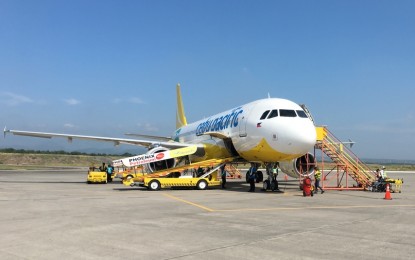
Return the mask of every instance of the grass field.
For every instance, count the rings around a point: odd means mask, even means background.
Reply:
[[[45,154],[31,154],[9,153],[0,153],[0,170],[4,170],[25,169],[29,170],[34,169],[40,169],[54,167],[89,167],[93,165],[97,167],[101,165],[104,162],[108,163],[115,159],[119,159],[121,156],[100,156],[78,155]],[[415,164],[384,164],[389,171],[415,171]],[[367,164],[371,169],[375,170],[379,168],[383,165],[377,164]],[[325,163],[325,169],[330,169],[335,166],[328,163]]]

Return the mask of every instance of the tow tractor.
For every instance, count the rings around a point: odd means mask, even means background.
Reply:
[[[88,172],[87,178],[87,182],[88,184],[95,183],[107,183],[107,173],[105,172],[97,171],[94,169],[90,169]]]
[[[374,192],[385,192],[387,184],[389,184],[391,192],[396,193],[394,192],[401,193],[402,183],[403,185],[403,179],[396,179],[386,178],[385,180],[373,182],[369,189],[370,190]]]

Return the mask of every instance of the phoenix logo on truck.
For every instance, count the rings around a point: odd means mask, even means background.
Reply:
[[[135,157],[129,158],[129,161],[130,163],[133,162],[152,159],[155,157],[154,154],[150,154],[148,155],[137,156]]]

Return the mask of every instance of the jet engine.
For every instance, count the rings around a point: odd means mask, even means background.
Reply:
[[[290,176],[296,178],[308,176],[314,174],[314,169],[316,161],[313,155],[309,153],[306,154],[290,161],[282,162],[279,163],[279,165],[280,169],[285,173]]]
[[[174,158],[170,158],[170,159],[154,162],[146,164],[144,166],[147,172],[153,172],[162,170],[175,167],[176,165],[176,161]],[[146,154],[151,154],[163,152],[171,150],[165,147],[159,146],[149,150]]]

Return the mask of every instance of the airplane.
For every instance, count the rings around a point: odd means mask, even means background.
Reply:
[[[154,136],[135,134],[127,134],[141,139],[106,137],[55,133],[38,132],[4,129],[4,135],[10,133],[14,135],[47,138],[59,137],[66,138],[70,143],[74,139],[97,140],[95,141],[111,142],[115,145],[128,144],[146,147],[148,155],[185,147],[196,146],[196,153],[189,155],[190,161],[196,162],[211,159],[217,159],[235,157],[240,162],[265,165],[269,176],[272,175],[270,169],[277,164],[281,170],[289,176],[297,178],[314,173],[315,158],[309,151],[316,145],[316,131],[312,116],[306,107],[289,100],[280,98],[268,98],[256,100],[192,123],[187,123],[181,95],[180,84],[176,84],[177,100],[176,129],[171,137]],[[148,163],[146,167],[149,172],[175,167],[177,162],[173,157],[162,163]]]

